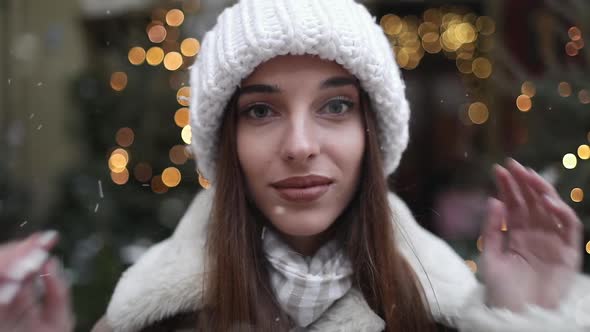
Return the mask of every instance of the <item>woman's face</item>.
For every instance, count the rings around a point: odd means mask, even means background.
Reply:
[[[237,146],[239,162],[245,175],[249,193],[259,209],[293,246],[305,251],[313,241],[335,221],[351,200],[358,186],[365,143],[364,128],[359,100],[359,90],[356,78],[335,62],[326,61],[314,56],[295,56],[287,55],[273,58],[257,67],[251,75],[242,81],[238,102]],[[295,179],[291,182],[277,183],[283,180],[294,177],[304,177],[312,175],[316,178]]]

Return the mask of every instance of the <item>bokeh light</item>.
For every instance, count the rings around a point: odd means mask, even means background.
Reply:
[[[149,40],[153,43],[160,43],[166,39],[167,31],[165,27],[161,25],[157,24],[152,26],[151,26],[148,31],[148,36]]]
[[[145,61],[146,55],[146,51],[141,47],[133,47],[129,50],[128,55],[128,59],[131,64],[136,65],[140,65]]]
[[[469,106],[468,115],[470,120],[475,124],[482,124],[486,122],[488,120],[489,116],[489,112],[487,107],[484,103],[480,102],[474,102]]]
[[[111,76],[110,81],[110,85],[113,90],[117,91],[121,91],[125,89],[127,85],[128,81],[127,73],[123,72],[113,72]]]
[[[110,175],[113,182],[118,185],[123,185],[127,183],[129,179],[129,174],[128,170],[125,168],[120,172],[111,172]]]
[[[176,52],[171,52],[167,54],[166,54],[164,58],[164,67],[170,71],[174,71],[178,69],[182,65],[183,61],[182,56],[180,53]]]
[[[590,102],[590,94],[588,90],[584,89],[583,89],[578,92],[578,98],[581,104],[589,104]]]
[[[570,197],[572,201],[578,203],[582,201],[584,197],[584,193],[582,189],[580,188],[573,188],[570,193]]]
[[[168,191],[168,187],[163,183],[161,175],[157,175],[152,177],[151,182],[151,187],[153,192],[156,193],[160,194],[165,193]]]
[[[135,166],[133,171],[135,179],[140,182],[147,182],[151,179],[152,175],[152,167],[148,164],[144,162],[140,162]]]
[[[166,15],[166,23],[171,26],[173,27],[177,27],[181,25],[183,23],[184,19],[184,15],[182,11],[178,9],[173,9],[169,11],[168,11]]]
[[[586,244],[586,246],[585,246],[587,254],[590,254],[590,242],[589,240]]]
[[[468,267],[473,273],[477,273],[477,265],[475,261],[471,260],[465,260],[465,263]]]
[[[117,132],[115,136],[115,139],[118,145],[122,147],[128,147],[132,145],[134,141],[134,134],[133,130],[127,127],[123,127],[125,128],[120,128]]]
[[[211,185],[208,179],[207,179],[203,176],[197,170],[198,176],[198,180],[200,185],[205,189],[209,189]]]
[[[162,173],[161,177],[162,181],[166,186],[170,188],[178,186],[181,180],[181,174],[179,170],[177,168],[173,167],[167,167]]]
[[[151,47],[147,52],[146,57],[146,61],[147,61],[149,65],[156,66],[160,64],[163,61],[164,57],[164,52],[162,48],[158,47]]]
[[[382,28],[387,35],[396,35],[402,32],[403,28],[403,21],[397,15],[391,14],[387,14],[382,17],[380,21],[380,24]]]
[[[536,89],[535,84],[529,81],[525,81],[521,86],[521,93],[531,98],[536,94]]]
[[[198,40],[194,38],[187,38],[182,41],[182,42],[180,46],[181,53],[185,56],[190,57],[195,56],[200,50],[200,44]]]
[[[569,36],[571,40],[580,40],[582,36],[582,32],[581,31],[578,27],[574,26],[573,26],[568,29],[568,36]]]
[[[590,146],[585,144],[581,145],[580,145],[577,150],[578,157],[581,159],[586,160],[590,158]]]
[[[486,58],[484,57],[478,57],[473,61],[472,68],[474,75],[479,78],[483,79],[487,78],[491,75],[492,71],[492,65],[490,61]]]
[[[186,86],[181,88],[180,88],[177,93],[177,100],[180,105],[185,106],[189,106],[190,102],[190,87]]]
[[[563,166],[568,169],[574,169],[577,165],[577,159],[575,155],[571,153],[565,154],[562,160]]]
[[[188,159],[188,157],[185,151],[186,151],[186,147],[183,145],[175,145],[170,149],[169,153],[169,157],[172,162],[177,165],[181,165],[185,163]]]
[[[190,125],[188,125],[184,127],[181,132],[181,137],[184,142],[184,143],[189,144],[191,143],[192,135],[191,129]]]
[[[578,48],[577,48],[575,43],[570,41],[571,42],[567,42],[565,46],[565,51],[568,56],[574,56],[578,55]]]
[[[570,84],[566,82],[560,82],[558,86],[558,92],[561,97],[568,97],[571,95],[572,91]]]
[[[189,109],[186,107],[185,107],[178,109],[175,113],[174,118],[175,124],[179,127],[183,128],[189,125]]]
[[[532,107],[532,102],[529,96],[524,94],[517,96],[516,103],[516,105],[519,110],[523,112],[529,112]]]
[[[494,33],[495,31],[495,22],[489,17],[485,16],[481,16],[477,18],[476,23],[476,27],[480,34],[485,35],[490,35]]]

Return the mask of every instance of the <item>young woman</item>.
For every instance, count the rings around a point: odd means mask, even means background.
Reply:
[[[204,36],[201,53],[191,72],[191,105],[192,145],[200,173],[212,182],[211,188],[198,194],[170,238],[152,247],[119,281],[104,318],[97,323],[94,331],[293,331],[434,331],[448,327],[463,331],[583,331],[589,310],[580,301],[590,290],[590,281],[579,274],[581,259],[581,223],[574,212],[559,197],[555,190],[534,172],[513,161],[495,168],[500,199],[491,198],[484,233],[485,247],[481,264],[486,285],[479,284],[460,258],[448,245],[418,225],[406,205],[386,187],[386,177],[396,169],[408,140],[409,109],[402,81],[387,39],[366,9],[352,0],[244,0],[222,12],[215,27]],[[504,219],[509,231],[500,231]]]

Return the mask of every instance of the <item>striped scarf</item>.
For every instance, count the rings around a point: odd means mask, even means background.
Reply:
[[[271,229],[265,227],[262,232],[263,248],[266,257],[269,263],[268,268],[271,284],[275,295],[282,309],[296,322],[299,327],[306,327],[320,317],[324,311],[349,290],[352,284],[352,276],[353,272],[351,263],[338,241],[334,239],[325,244],[311,257],[304,257],[292,249]]]

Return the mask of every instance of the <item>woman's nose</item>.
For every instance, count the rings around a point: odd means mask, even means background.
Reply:
[[[302,118],[297,119],[292,119],[284,133],[282,141],[281,155],[283,159],[290,162],[303,163],[310,159],[314,158],[319,152],[319,143],[317,134],[313,125],[308,119]]]

